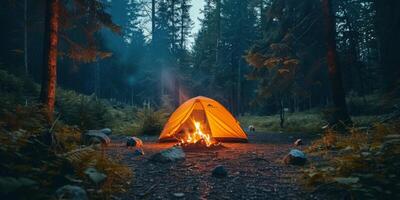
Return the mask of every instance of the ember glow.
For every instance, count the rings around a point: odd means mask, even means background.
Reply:
[[[186,134],[186,138],[181,140],[182,145],[183,144],[187,143],[190,144],[194,144],[202,140],[204,141],[206,146],[208,147],[212,145],[213,143],[213,142],[210,135],[203,133],[202,129],[201,128],[201,123],[196,121],[193,121],[194,127],[195,127],[195,131],[193,132],[187,132]]]

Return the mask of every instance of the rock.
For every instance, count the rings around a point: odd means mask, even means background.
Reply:
[[[367,157],[371,155],[371,153],[369,152],[361,152],[361,154],[363,157]]]
[[[253,125],[249,125],[248,127],[248,131],[251,132],[255,132],[255,127]]]
[[[83,181],[79,179],[77,179],[68,174],[64,176],[67,180],[75,183],[83,183]]]
[[[226,177],[228,173],[224,166],[220,165],[219,165],[215,167],[212,172],[212,176],[219,178],[221,178]]]
[[[127,137],[126,146],[129,147],[134,147],[141,148],[143,147],[143,143],[142,140],[136,137]]]
[[[87,168],[84,172],[93,183],[98,184],[102,183],[107,177],[106,175],[102,173],[97,171],[98,170],[92,167],[88,167],[90,168]]]
[[[141,149],[136,149],[133,154],[135,156],[140,156],[144,155],[144,151]]]
[[[357,177],[337,177],[333,179],[335,180],[335,181],[341,184],[349,185],[357,183],[359,180],[359,178]]]
[[[105,134],[99,130],[90,130],[83,134],[82,135],[82,140],[85,145],[87,145],[98,144],[99,142],[104,144],[107,145],[111,142],[111,139]]]
[[[24,189],[33,188],[37,186],[38,184],[37,182],[31,179],[27,178],[4,177],[0,177],[0,194],[6,194],[10,193],[15,192],[20,189]]]
[[[109,128],[104,128],[100,130],[99,131],[107,135],[108,136],[110,136],[112,134],[112,130]]]
[[[174,197],[181,198],[185,196],[185,194],[183,193],[173,193],[173,195]]]
[[[163,163],[173,162],[181,160],[184,160],[186,155],[185,154],[181,147],[176,146],[162,151],[153,155],[150,159],[151,161]]]
[[[303,145],[303,141],[301,139],[297,139],[294,143],[295,146],[298,146]]]
[[[350,146],[347,146],[346,148],[339,150],[339,153],[342,154],[347,154],[352,152],[353,150],[354,149]]]
[[[78,186],[68,185],[66,185],[56,190],[56,193],[57,199],[74,200],[86,200],[88,199],[86,191],[82,188]]]
[[[305,153],[297,149],[294,149],[290,151],[288,155],[285,156],[283,160],[285,164],[298,165],[304,165],[306,163],[307,159]]]
[[[400,134],[388,134],[390,135],[386,135],[384,138],[385,140],[400,139]]]

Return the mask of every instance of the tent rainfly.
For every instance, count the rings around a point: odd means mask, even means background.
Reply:
[[[178,107],[176,110],[171,116],[165,125],[163,130],[159,138],[159,142],[174,141],[180,139],[180,135],[194,130],[193,121],[201,122],[202,126],[202,131],[211,136],[215,141],[230,142],[247,142],[248,140],[246,134],[240,126],[238,121],[234,117],[223,105],[212,99],[203,96],[199,96],[188,100]]]

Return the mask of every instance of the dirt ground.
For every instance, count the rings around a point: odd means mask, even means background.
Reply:
[[[157,143],[155,137],[143,138],[145,156],[133,157],[133,151],[124,147],[122,140],[117,141],[109,150],[110,154],[122,156],[125,163],[131,167],[134,172],[134,177],[131,184],[131,188],[125,193],[117,196],[122,199],[313,199],[312,195],[300,185],[301,173],[301,167],[284,165],[281,160],[293,146],[293,142],[298,138],[302,138],[305,144],[298,149],[305,148],[315,135],[309,134],[265,133],[254,133],[249,136],[249,143],[223,143],[227,148],[216,151],[204,151],[186,152],[186,160],[178,162],[165,164],[152,162],[148,159],[155,153],[172,146],[174,143]],[[218,165],[223,165],[228,171],[228,176],[224,178],[216,178],[211,175],[212,170]]]

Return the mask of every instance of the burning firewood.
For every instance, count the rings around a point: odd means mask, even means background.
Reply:
[[[222,148],[224,148],[224,146],[220,143],[214,140],[211,136],[211,135],[207,134],[202,131],[201,123],[197,121],[193,120],[193,123],[195,130],[188,130],[178,133],[176,138],[180,141],[179,143],[175,145],[181,147],[185,150],[214,150]]]
[[[175,146],[179,146],[186,151],[203,150],[216,150],[220,149],[225,148],[222,143],[218,142],[214,142],[208,146],[204,139],[201,139],[194,143],[191,143],[181,142],[175,145]]]

